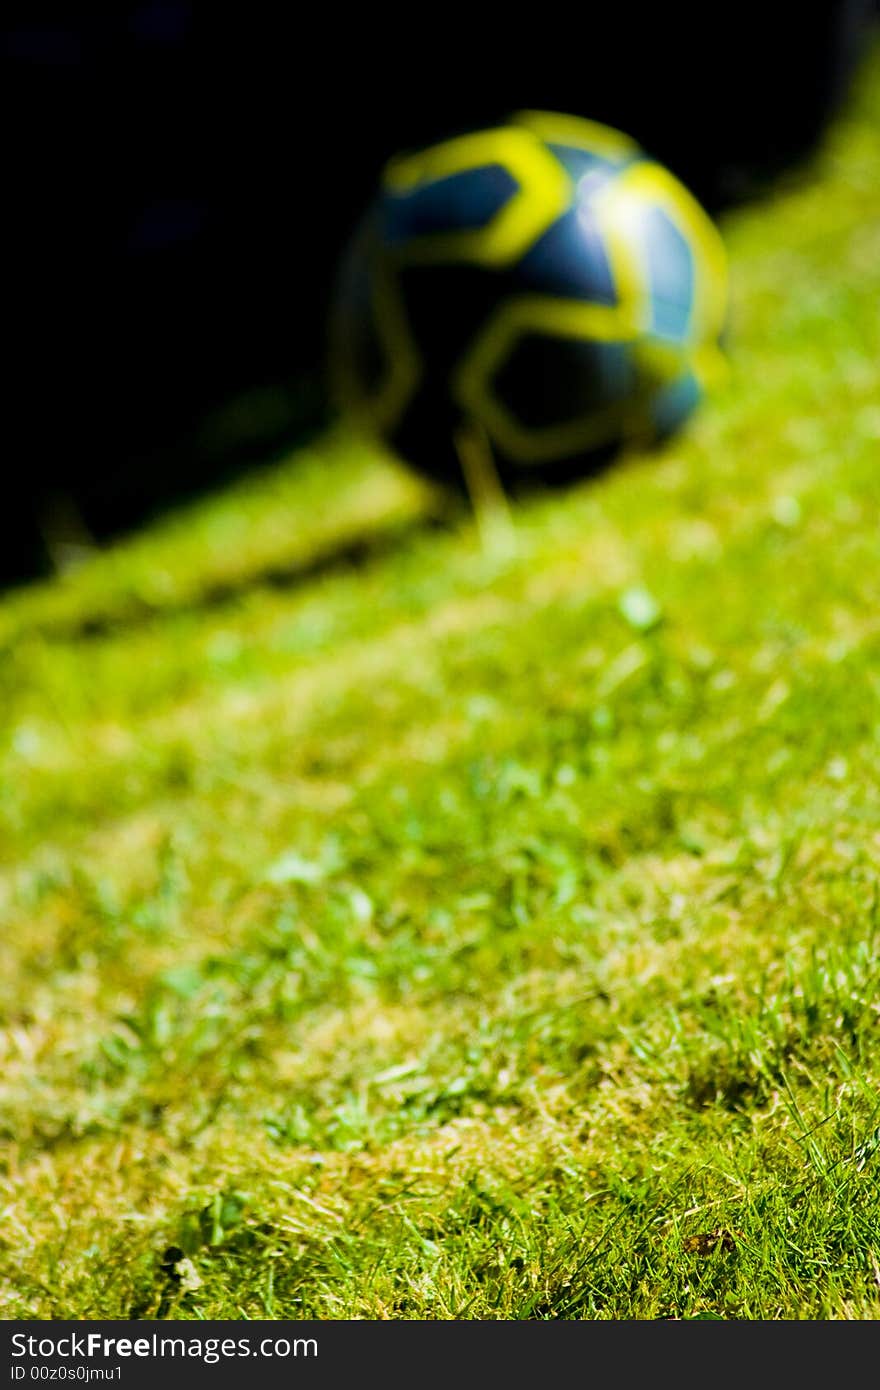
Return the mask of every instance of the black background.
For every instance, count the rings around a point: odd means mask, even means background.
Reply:
[[[388,155],[533,106],[584,115],[625,129],[683,179],[712,212],[763,194],[769,180],[807,158],[844,95],[878,20],[875,0],[706,6],[698,22],[691,7],[614,5],[360,10],[352,17],[339,6],[217,5],[156,0],[105,7],[6,4],[3,22],[3,83],[7,138],[5,207],[6,439],[0,537],[0,584],[47,570],[46,526],[72,500],[90,533],[103,539],[309,434],[327,415],[321,374],[325,313],[337,257]]]

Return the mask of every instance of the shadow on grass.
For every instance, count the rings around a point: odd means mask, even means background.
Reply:
[[[99,638],[145,626],[153,622],[218,610],[237,603],[246,595],[264,590],[289,591],[311,582],[348,570],[364,568],[401,550],[421,533],[451,529],[462,518],[462,507],[453,500],[446,505],[440,504],[421,515],[405,519],[304,557],[268,564],[233,578],[208,581],[195,595],[155,603],[137,594],[127,594],[123,601],[116,600],[111,611],[90,610],[77,616],[58,617],[34,624],[29,630],[42,637],[55,640],[85,640]]]

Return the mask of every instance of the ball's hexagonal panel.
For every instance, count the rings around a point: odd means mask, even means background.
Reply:
[[[689,337],[696,281],[693,253],[688,241],[662,208],[649,206],[644,215],[642,234],[643,253],[646,261],[650,314],[649,329],[652,334],[685,344]]]
[[[374,225],[367,219],[354,241],[341,266],[329,324],[329,369],[331,391],[363,427],[388,437],[416,390],[422,371],[420,355],[414,340],[398,282],[377,248]]]
[[[388,201],[405,197],[417,189],[431,195],[435,209],[438,185],[444,184],[452,196],[450,209],[444,225],[430,232],[422,232],[387,248],[397,264],[445,264],[462,262],[494,267],[512,265],[570,204],[573,186],[563,166],[535,134],[512,126],[505,126],[458,137],[417,153],[390,161],[382,182],[382,215],[386,215]],[[496,169],[506,172],[515,189],[487,221],[476,223],[477,209],[467,214],[462,205],[463,176],[472,173],[477,176],[467,184],[473,195],[479,187],[478,208],[489,202],[489,190],[481,188],[485,179],[497,186]]]
[[[517,289],[566,298],[580,298],[587,302],[612,305],[619,301],[612,270],[599,225],[587,207],[576,206],[565,213],[539,238],[520,260],[514,272]]]
[[[404,249],[414,239],[485,228],[519,192],[519,185],[511,172],[500,164],[491,164],[448,175],[427,183],[390,191],[383,205],[383,233],[387,247],[393,252],[399,248]]]
[[[506,357],[495,370],[490,386],[495,401],[520,428],[536,435],[589,420],[612,401],[626,399],[633,389],[633,368],[624,344],[599,342],[526,330],[512,345]]]

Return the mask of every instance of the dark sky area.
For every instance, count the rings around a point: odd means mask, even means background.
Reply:
[[[74,499],[86,524],[99,539],[136,524],[177,497],[210,485],[249,459],[289,444],[323,417],[321,367],[325,309],[337,257],[388,156],[527,107],[565,111],[618,125],[676,172],[714,213],[744,198],[760,197],[767,180],[807,156],[842,98],[878,18],[876,0],[839,0],[802,6],[746,3],[706,6],[701,25],[673,6],[540,6],[525,14],[506,7],[451,6],[347,15],[343,6],[217,5],[156,0],[108,7],[7,3],[2,20],[3,90],[6,113],[6,323],[13,368],[7,377],[6,502],[0,524],[0,583],[46,567],[40,520],[60,495]],[[226,429],[218,412],[240,402]]]

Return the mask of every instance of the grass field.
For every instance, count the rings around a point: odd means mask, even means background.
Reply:
[[[730,379],[675,442],[562,493],[535,495],[514,508],[515,546],[484,544],[468,512],[450,509],[401,468],[337,434],[162,522],[56,580],[6,595],[0,606],[0,1316],[7,1319],[880,1319],[880,336],[880,55],[876,55],[814,164],[766,199],[726,218],[734,294]]]

